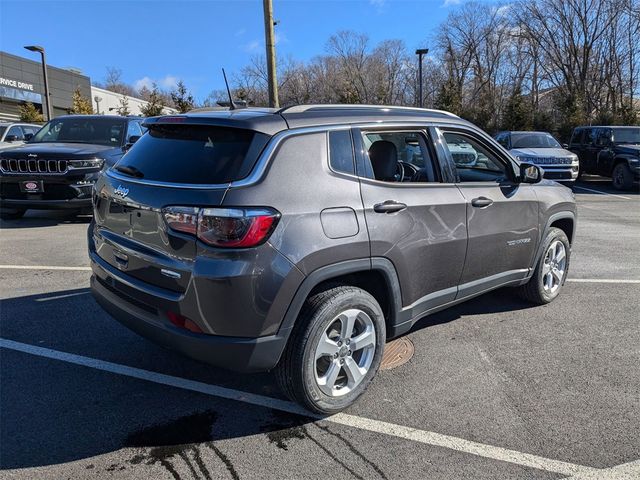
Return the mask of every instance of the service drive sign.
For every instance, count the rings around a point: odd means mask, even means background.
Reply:
[[[0,77],[0,86],[6,86],[30,91],[34,91],[34,86],[31,84],[11,79]]]

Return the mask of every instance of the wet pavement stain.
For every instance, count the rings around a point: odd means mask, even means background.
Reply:
[[[271,414],[273,421],[264,425],[260,429],[261,432],[266,434],[267,438],[279,448],[288,451],[289,447],[291,441],[308,439],[312,442],[339,465],[341,466],[355,478],[363,480],[365,479],[340,458],[333,454],[329,448],[317,438],[310,434],[308,427],[312,425],[316,427],[327,434],[332,436],[345,445],[349,451],[371,467],[381,479],[387,480],[388,478],[381,468],[374,462],[368,458],[347,439],[342,435],[326,427],[313,422],[313,420],[307,417],[284,413],[276,410],[272,410]]]
[[[302,440],[306,438],[307,434],[304,425],[310,421],[307,417],[290,414],[285,414],[276,410],[272,410],[271,415],[273,421],[263,425],[259,428],[261,433],[265,433],[270,442],[274,444],[279,448],[288,451],[289,447],[289,443],[293,440]]]
[[[129,463],[135,465],[145,462],[149,465],[159,463],[177,480],[181,478],[173,461],[179,459],[186,465],[190,473],[190,478],[197,478],[212,479],[211,475],[200,453],[199,444],[205,444],[212,441],[212,429],[218,415],[212,411],[205,411],[176,419],[164,424],[146,427],[129,435],[124,442],[124,447],[149,449],[145,454],[138,454],[130,459]]]

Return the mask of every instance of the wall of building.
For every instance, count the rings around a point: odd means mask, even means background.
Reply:
[[[128,109],[131,115],[141,115],[141,107],[148,103],[141,99],[129,96],[122,95],[114,92],[93,86],[91,86],[91,97],[93,108],[95,113],[104,114],[118,114],[118,111],[122,106],[123,97],[127,99]],[[163,114],[177,113],[175,109],[164,107]]]
[[[0,120],[18,120],[18,108],[24,101],[30,101],[41,109],[44,93],[44,85],[41,62],[17,56],[4,52],[0,52]],[[67,114],[72,105],[72,94],[78,87],[81,93],[89,99],[91,92],[90,78],[75,71],[48,66],[47,70],[53,117]],[[39,60],[39,53],[32,54]]]

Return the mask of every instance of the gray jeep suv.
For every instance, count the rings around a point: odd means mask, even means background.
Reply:
[[[146,119],[147,133],[94,184],[94,220],[88,230],[93,295],[104,309],[129,328],[158,343],[216,366],[247,372],[273,370],[286,395],[317,412],[330,413],[346,408],[365,390],[379,368],[386,340],[405,334],[421,317],[499,287],[518,287],[526,299],[538,305],[550,302],[558,295],[566,279],[577,217],[573,194],[568,188],[544,179],[538,166],[518,163],[496,141],[471,124],[447,112],[397,107],[325,105],[190,113]],[[462,145],[475,156],[473,162],[455,164],[449,145]]]

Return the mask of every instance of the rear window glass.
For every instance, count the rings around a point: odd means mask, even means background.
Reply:
[[[353,149],[352,144],[351,134],[349,130],[342,130],[338,131],[329,131],[330,155],[330,166],[336,171],[354,175]]]
[[[174,183],[197,184],[213,184],[226,183],[244,178],[249,174],[269,137],[263,134],[243,129],[197,125],[154,125],[147,133],[141,137],[115,167],[121,174],[128,174],[146,180]]]

